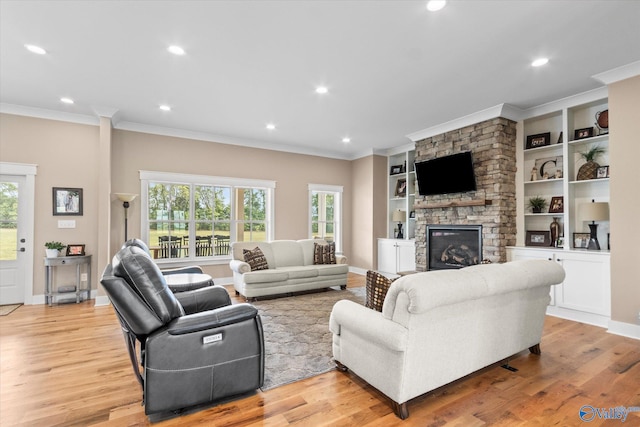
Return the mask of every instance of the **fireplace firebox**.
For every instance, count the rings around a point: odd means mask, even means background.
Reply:
[[[457,269],[481,263],[482,259],[482,225],[427,225],[426,233],[427,265],[427,270]]]

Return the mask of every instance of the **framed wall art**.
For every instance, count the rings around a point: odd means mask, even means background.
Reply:
[[[69,188],[53,187],[52,194],[53,215],[70,215],[83,216],[83,188]]]
[[[551,240],[550,231],[526,231],[525,242],[525,246],[551,246]]]
[[[536,148],[543,146],[550,145],[550,131],[545,133],[531,135],[527,136],[526,143],[526,149]]]

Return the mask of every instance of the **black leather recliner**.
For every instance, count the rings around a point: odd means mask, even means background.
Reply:
[[[145,413],[149,415],[178,410],[254,391],[263,385],[264,373],[264,344],[261,320],[255,307],[245,303],[233,305],[225,288],[216,285],[179,293],[187,295],[179,301],[167,286],[163,274],[144,249],[131,245],[125,246],[115,256],[102,275],[101,282],[111,301],[121,325],[134,371],[142,387]],[[140,358],[136,357],[138,345]]]

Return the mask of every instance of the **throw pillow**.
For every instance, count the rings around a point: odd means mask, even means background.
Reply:
[[[335,242],[332,242],[328,244],[322,244],[314,243],[314,264],[336,264],[335,247]]]
[[[391,285],[396,279],[390,279],[375,271],[369,270],[366,276],[366,295],[365,306],[380,312],[382,311],[382,307],[388,290]]]
[[[243,250],[244,261],[250,265],[252,271],[259,270],[265,270],[269,268],[266,258],[260,248],[257,247],[252,250],[244,249]]]

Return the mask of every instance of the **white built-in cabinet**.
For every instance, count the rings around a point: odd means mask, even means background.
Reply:
[[[415,258],[416,253],[414,240],[405,240],[380,238],[378,241],[378,271],[385,273],[394,274],[401,272],[414,271],[416,267]]]
[[[387,184],[387,237],[378,239],[378,271],[394,274],[403,271],[415,271],[415,236],[416,224],[414,207],[417,190],[417,180],[414,167],[415,161],[415,147],[413,143],[395,149],[388,153]],[[402,238],[398,239],[398,221],[393,220],[394,211],[404,212],[402,220]]]
[[[574,246],[574,233],[589,233],[588,221],[581,217],[581,206],[592,201],[609,202],[609,173],[595,179],[577,180],[578,170],[585,162],[579,154],[595,146],[603,147],[607,151],[596,161],[602,166],[609,166],[609,134],[600,131],[596,125],[596,114],[608,109],[607,88],[602,88],[528,110],[527,115],[521,123],[521,137],[516,148],[517,167],[516,192],[518,207],[516,246],[507,248],[507,260],[534,258],[549,259],[562,265],[566,273],[564,283],[551,289],[552,303],[547,310],[548,314],[596,325],[607,327],[610,317],[610,284],[609,221],[598,221],[598,238],[601,247],[600,251],[582,249]],[[531,235],[537,231],[549,231],[554,217],[560,224],[560,234],[563,238],[562,247],[556,247],[553,242],[544,247],[532,246]],[[529,198],[539,195],[548,201],[547,209],[540,213],[532,213],[528,206]],[[527,137],[549,133],[550,144],[527,148]],[[548,212],[553,197],[562,197],[564,210],[560,213]],[[594,136],[579,138],[575,131],[586,129],[583,133],[588,133],[591,127]]]

